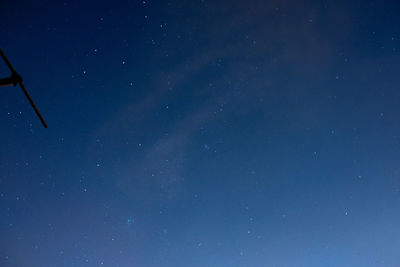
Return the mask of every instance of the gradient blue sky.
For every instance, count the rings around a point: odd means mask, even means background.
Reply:
[[[0,95],[0,266],[10,267],[35,266],[162,266],[170,267],[271,266],[400,266],[400,32],[399,5],[394,1],[218,1],[203,0],[189,1],[56,1],[5,0],[0,2],[0,46],[23,77],[25,84],[48,123],[49,129],[44,129],[18,87],[1,87]],[[9,76],[8,68],[1,63],[0,76]]]

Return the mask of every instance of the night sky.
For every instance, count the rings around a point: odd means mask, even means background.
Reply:
[[[44,129],[19,87],[0,87],[0,267],[106,266],[224,267],[313,266],[400,266],[400,4],[395,1],[279,1],[199,0],[191,1],[121,0],[115,1],[1,0],[0,46],[23,79],[25,85],[49,125],[49,129]],[[0,61],[0,77],[11,75],[6,65]]]

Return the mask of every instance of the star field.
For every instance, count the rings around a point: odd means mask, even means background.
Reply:
[[[400,259],[400,148],[400,75],[400,24],[397,1],[243,1],[207,0],[185,1],[40,1],[19,0],[0,2],[0,46],[24,80],[25,85],[47,122],[49,129],[44,129],[18,86],[0,87],[0,266],[194,266],[398,266]],[[10,76],[6,64],[0,63],[0,78]]]

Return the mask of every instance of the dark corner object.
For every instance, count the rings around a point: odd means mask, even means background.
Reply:
[[[25,95],[29,101],[34,110],[36,114],[39,118],[45,128],[47,128],[47,125],[44,119],[30,96],[27,91],[22,82],[22,78],[15,70],[1,49],[0,50],[0,54],[4,61],[7,65],[9,68],[11,72],[11,76],[7,78],[1,78],[0,81],[0,86],[5,86],[13,85],[15,86],[19,84]]]

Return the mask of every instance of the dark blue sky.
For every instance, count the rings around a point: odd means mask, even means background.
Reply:
[[[233,266],[399,266],[400,262],[400,32],[399,5],[394,1],[211,1],[207,0],[185,1],[52,1],[10,0],[0,2],[0,46],[23,78],[25,84],[50,127],[44,129],[18,87],[1,87],[0,94],[0,266],[164,266],[168,267]],[[0,74],[5,77],[10,73],[4,64],[0,64]]]

